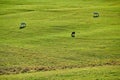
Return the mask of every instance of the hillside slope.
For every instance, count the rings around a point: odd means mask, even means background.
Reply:
[[[118,0],[62,0],[26,0],[22,1],[16,0],[0,0],[0,56],[0,74],[23,73],[27,72],[42,71],[71,68],[76,68],[96,66],[111,65],[120,65],[120,20],[119,22],[120,16],[120,7],[119,5],[120,1]],[[19,29],[20,24],[21,22],[25,22],[27,23],[27,27],[23,29]],[[93,18],[93,12],[99,12],[101,16],[97,18]],[[77,32],[76,33],[76,37],[74,38],[71,37],[71,32],[73,31]]]

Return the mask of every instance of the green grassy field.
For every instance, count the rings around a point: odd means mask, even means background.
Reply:
[[[22,74],[12,75],[4,75],[0,76],[1,80],[120,80],[120,75],[119,77],[120,71],[119,72],[120,68],[119,66],[105,66],[103,67],[99,67],[89,68],[91,67],[84,68],[78,69],[80,68],[71,69],[61,70],[53,71],[39,72],[33,73],[29,73],[25,74],[27,73]]]
[[[85,76],[79,72],[83,72],[86,67],[95,67],[100,66],[96,72],[94,72],[94,68],[92,69],[88,68],[85,72],[85,74],[89,74],[86,72],[92,71],[91,75],[90,75],[84,79],[89,80],[96,80],[89,76],[99,74],[99,70],[102,77],[100,80],[104,80],[104,77],[102,74],[103,73],[109,74],[109,71],[116,67],[115,72],[117,73],[113,79],[110,79],[111,77],[105,79],[106,80],[120,79],[119,74],[120,58],[120,4],[120,0],[20,0],[0,0],[0,74],[4,74],[0,76],[0,79],[5,80],[3,79],[9,78],[10,80],[15,79],[19,76],[21,80],[25,77],[23,74],[17,75],[12,75],[7,77],[5,74],[14,74],[19,73],[34,72],[29,74],[25,80],[37,80],[40,78],[44,80],[48,80],[49,77],[52,80],[68,80],[73,80],[74,76],[73,72],[80,73],[75,80],[83,80],[82,76]],[[23,22],[27,22],[27,27],[23,29],[19,29],[20,23]],[[93,18],[93,12],[100,12],[100,17],[96,18]],[[76,37],[74,38],[71,37],[71,32],[76,31]],[[39,73],[40,74],[46,74],[46,76],[39,77]],[[46,71],[48,72],[33,73],[38,71]],[[37,76],[31,78],[30,75],[35,75],[33,74],[37,74]],[[62,72],[62,74],[56,72],[60,69]],[[72,76],[60,76],[63,74]],[[53,76],[49,76],[52,71]],[[45,78],[47,75],[48,74],[48,78]],[[73,69],[77,67],[79,69]],[[55,77],[55,74],[59,75]],[[66,79],[65,77],[70,77]],[[95,79],[98,80],[100,79]]]

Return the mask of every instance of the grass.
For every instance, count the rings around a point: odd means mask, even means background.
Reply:
[[[50,71],[43,72],[29,73],[22,74],[12,75],[6,75],[8,76],[4,75],[0,76],[0,79],[3,80],[19,80],[17,79],[22,80],[120,80],[120,75],[119,77],[120,71],[119,72],[120,67],[118,66],[106,66],[102,67],[96,67],[90,68],[92,67],[83,68],[79,69],[81,68],[69,69],[64,70]]]
[[[0,56],[0,74],[11,74],[31,72],[42,71],[56,70],[70,68],[80,68],[87,67],[100,66],[109,65],[115,66],[120,64],[120,20],[119,22],[120,16],[120,7],[119,5],[120,1],[118,0],[90,0],[92,1],[87,0],[83,1],[84,0],[59,0],[23,0],[25,1],[14,0],[8,1],[10,0],[0,0]],[[26,22],[28,26],[24,29],[20,30],[19,27],[21,22]],[[100,17],[98,18],[93,18],[93,12],[95,12],[96,11],[100,13]],[[76,37],[74,38],[73,39],[70,35],[72,31],[76,31]]]

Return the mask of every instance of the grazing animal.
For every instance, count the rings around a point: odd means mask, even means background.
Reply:
[[[98,12],[94,12],[93,15],[94,18],[99,17],[99,13]]]
[[[21,23],[20,25],[20,29],[22,29],[26,27],[26,23]]]
[[[71,35],[71,37],[75,37],[75,32],[72,32]]]

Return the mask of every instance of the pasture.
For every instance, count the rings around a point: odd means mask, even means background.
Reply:
[[[25,74],[27,73],[22,74],[10,75],[4,75],[0,76],[0,79],[3,80],[119,80],[120,78],[119,73],[120,75],[120,70],[119,72],[120,67],[118,66],[104,66],[100,67],[91,67],[81,68],[67,69],[63,70],[49,71],[43,72],[29,73]]]
[[[25,73],[27,77],[25,80],[54,80],[74,80],[75,75],[74,72],[76,73],[77,77],[75,80],[110,80],[116,79],[114,80],[119,80],[120,72],[119,73],[120,59],[120,4],[120,0],[0,0],[0,75],[0,80],[16,80],[20,75],[19,80],[23,80]],[[105,78],[102,74],[110,75],[109,70],[113,71],[115,75],[111,75],[113,79],[111,77]],[[28,25],[23,29],[19,29],[20,25],[23,21]],[[99,12],[99,17],[95,18],[93,16],[93,12]],[[92,75],[96,75],[98,77],[99,73],[102,78],[93,78]],[[84,74],[89,74],[87,73],[91,71],[90,75],[84,79]],[[76,33],[75,37],[71,37],[71,31]],[[35,75],[37,76],[31,78],[30,75]],[[97,68],[96,72],[93,71]],[[61,76],[62,74],[67,76]],[[10,76],[6,74],[11,74]],[[42,77],[38,75],[43,75]],[[83,71],[87,68],[87,70]]]

